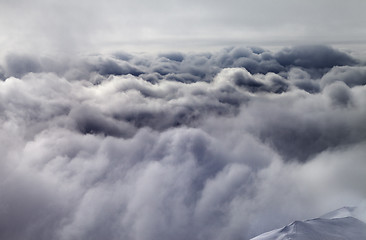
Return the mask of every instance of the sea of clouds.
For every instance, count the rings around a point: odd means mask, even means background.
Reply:
[[[292,220],[313,217],[342,206],[363,203],[366,198],[366,124],[366,64],[349,54],[327,46],[296,46],[274,52],[257,47],[234,47],[211,53],[196,53],[132,54],[123,52],[107,55],[92,55],[69,58],[60,58],[8,53],[0,69],[0,238],[10,240],[22,239],[37,240],[107,239],[158,240],[248,239],[258,234],[286,224]]]

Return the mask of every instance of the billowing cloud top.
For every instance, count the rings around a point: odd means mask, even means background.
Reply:
[[[119,52],[109,55],[96,55],[65,59],[53,59],[30,54],[8,53],[0,70],[0,155],[0,239],[60,239],[129,239],[133,240],[168,239],[247,239],[291,221],[315,216],[344,205],[354,205],[365,201],[366,107],[366,66],[349,54],[327,46],[298,46],[273,52],[257,47],[248,48],[240,47],[227,48],[215,53],[190,53],[172,52],[153,55]]]

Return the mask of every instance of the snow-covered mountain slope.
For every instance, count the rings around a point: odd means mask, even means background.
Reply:
[[[343,207],[336,210],[330,212],[321,216],[320,218],[329,219],[339,218],[350,217],[356,217],[356,215],[355,213],[357,208],[355,207]]]
[[[319,218],[303,221],[296,221],[280,229],[278,229],[259,235],[251,240],[290,240],[288,239],[297,240],[357,240],[366,239],[366,224],[360,220],[351,216],[354,209],[345,207],[329,213]]]

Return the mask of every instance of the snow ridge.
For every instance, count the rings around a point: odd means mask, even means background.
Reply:
[[[345,207],[336,210],[324,215],[320,218],[302,221],[296,221],[280,229],[278,229],[259,235],[251,240],[324,240],[355,240],[366,239],[366,223],[354,217],[350,216],[355,209],[351,207]]]
[[[332,219],[336,218],[351,217],[355,217],[355,215],[354,214],[357,208],[355,207],[343,207],[338,209],[323,215],[319,218]]]

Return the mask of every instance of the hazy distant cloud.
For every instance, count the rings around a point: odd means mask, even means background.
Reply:
[[[161,54],[160,57],[163,57],[168,59],[171,60],[179,62],[182,62],[184,59],[184,55],[181,53],[177,52],[173,52],[171,53]]]
[[[9,53],[1,70],[5,80],[0,81],[0,181],[0,239],[137,239],[246,239],[294,220],[316,216],[343,205],[352,205],[366,200],[364,168],[366,108],[365,67],[347,54],[328,47],[300,46],[274,52],[259,48],[227,48],[215,53],[186,53],[170,52],[158,55],[132,54],[122,52],[109,55],[84,56],[73,60],[59,58],[49,61],[44,57]],[[317,61],[318,57],[326,60],[326,65]]]
[[[34,73],[41,72],[42,68],[41,64],[37,58],[27,55],[11,54],[6,57],[6,68],[9,76],[21,77],[27,73],[34,72]]]
[[[352,65],[357,61],[345,53],[339,51],[326,46],[318,45],[320,46],[301,46],[293,48],[287,48],[279,52],[275,56],[276,60],[283,66],[289,66],[289,65],[302,67],[309,68],[330,68],[335,66]]]
[[[135,67],[130,65],[128,62],[112,60],[110,59],[106,60],[98,59],[97,62],[93,63],[88,63],[92,66],[90,66],[90,71],[93,71],[97,72],[102,75],[125,75],[130,74],[136,76],[137,76],[143,73],[142,71]]]
[[[349,74],[339,68],[335,68],[328,73],[329,69],[336,66],[346,66],[342,69],[361,69],[353,72],[356,79],[347,81],[363,81],[358,79],[362,79],[362,68],[353,68],[349,65],[356,65],[357,60],[348,54],[326,46],[298,46],[287,48],[275,53],[262,49],[239,47],[227,48],[215,53],[200,53],[184,54],[177,52],[168,52],[157,56],[153,55],[134,55],[118,52],[111,56],[93,55],[77,59],[62,58],[54,60],[45,57],[41,58],[27,54],[7,54],[4,71],[7,76],[20,77],[30,72],[52,72],[69,78],[76,77],[75,74],[84,79],[89,79],[92,72],[103,76],[116,75],[125,75],[129,74],[149,78],[151,82],[164,79],[188,83],[202,81],[210,82],[223,68],[245,68],[250,74],[258,74],[275,73],[284,76],[288,73],[292,74],[291,78],[297,81],[297,85],[304,89],[311,88],[303,86],[310,83],[309,78],[315,79],[320,78],[326,73],[331,74]],[[296,69],[290,72],[291,68]],[[306,81],[301,81],[304,77]]]

